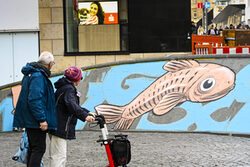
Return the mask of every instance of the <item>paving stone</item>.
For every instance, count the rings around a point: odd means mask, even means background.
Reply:
[[[250,166],[250,139],[248,138],[231,136],[204,134],[174,133],[152,133],[130,132],[124,132],[124,134],[128,134],[128,137],[131,142],[132,150],[132,157],[131,161],[128,165],[128,167],[217,167],[236,167],[243,166],[247,167]],[[104,146],[100,146],[96,141],[101,133],[97,131],[77,131],[77,140],[68,141],[68,156],[67,167],[104,167],[108,162],[106,155]],[[24,167],[26,166],[10,159],[14,155],[18,149],[20,140],[22,133],[20,132],[13,132],[11,133],[0,133],[0,156],[1,154],[0,163],[0,167]],[[48,163],[48,147],[43,159],[46,167]],[[49,139],[47,139],[47,143],[49,143]]]

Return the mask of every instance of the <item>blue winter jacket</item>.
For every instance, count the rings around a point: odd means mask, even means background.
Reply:
[[[22,68],[22,72],[24,76],[22,80],[22,86],[21,90],[15,111],[14,116],[14,120],[13,127],[30,128],[40,128],[40,123],[46,121],[47,121],[48,125],[48,129],[54,130],[57,129],[57,117],[55,101],[55,97],[53,87],[51,82],[48,78],[50,75],[50,71],[45,67],[39,63],[27,63],[27,65]]]

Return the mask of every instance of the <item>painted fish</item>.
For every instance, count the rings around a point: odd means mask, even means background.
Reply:
[[[186,101],[199,102],[207,102],[216,100],[226,95],[234,88],[235,82],[235,73],[227,67],[221,65],[210,63],[200,63],[194,60],[180,60],[178,61],[171,61],[165,64],[163,67],[168,72],[161,76],[142,92],[136,97],[128,104],[124,106],[107,105],[103,104],[95,107],[96,111],[100,114],[103,114],[105,118],[107,123],[112,123],[118,121],[113,129],[128,129],[131,125],[134,119],[152,110],[154,114],[158,115],[162,115],[173,109],[178,104]]]

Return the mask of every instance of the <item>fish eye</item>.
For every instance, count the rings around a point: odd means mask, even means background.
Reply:
[[[200,90],[204,92],[207,91],[208,91],[213,88],[216,82],[214,78],[208,78],[203,81],[202,82],[200,86]]]

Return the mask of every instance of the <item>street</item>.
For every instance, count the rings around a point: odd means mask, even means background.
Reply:
[[[197,133],[164,133],[127,132],[123,132],[128,135],[128,137],[131,143],[131,151],[132,157],[128,167],[176,167],[184,166],[187,167],[201,166],[205,167],[224,166],[236,167],[243,166],[250,166],[250,139],[245,137],[239,137],[224,135],[205,134]],[[76,135],[77,139],[68,142],[68,156],[67,167],[103,167],[108,164],[104,146],[102,146],[96,141],[102,133],[98,131],[78,131]],[[26,166],[12,160],[11,156],[15,154],[18,149],[22,132],[12,132],[10,133],[0,133],[0,140],[1,144],[0,149],[1,154],[0,167],[19,167]],[[48,147],[43,160],[46,167],[48,163]],[[47,137],[47,145],[49,141]]]

